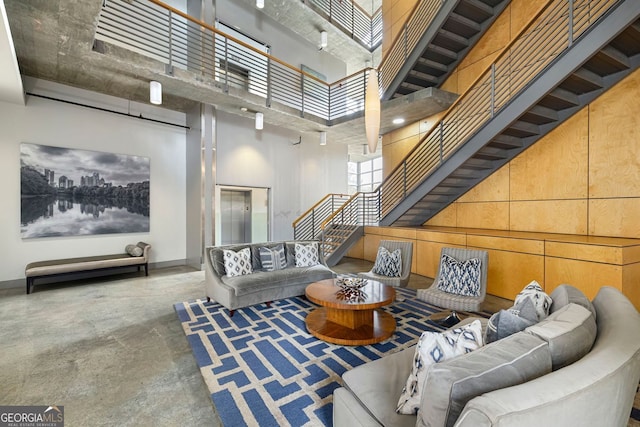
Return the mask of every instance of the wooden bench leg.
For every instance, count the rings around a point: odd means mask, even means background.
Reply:
[[[145,276],[148,276],[149,275],[149,271],[147,270],[149,270],[148,263],[146,263],[144,264]]]
[[[26,293],[29,294],[31,293],[33,285],[34,278],[32,277],[27,277],[26,280]]]

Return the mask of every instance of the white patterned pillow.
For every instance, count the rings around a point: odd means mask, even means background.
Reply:
[[[295,246],[295,261],[296,267],[306,267],[313,266],[319,264],[319,256],[318,247],[316,243],[311,243],[307,245],[296,243]]]
[[[441,269],[437,286],[439,290],[450,293],[465,296],[480,296],[480,286],[482,261],[478,258],[474,258],[461,262],[446,254],[442,254]]]
[[[525,299],[531,299],[536,310],[538,321],[542,320],[549,315],[552,302],[552,300],[550,296],[546,294],[538,282],[533,280],[515,297],[514,306]]]
[[[401,249],[397,249],[390,253],[386,248],[381,246],[379,247],[373,269],[373,272],[377,274],[389,277],[400,277],[402,273]]]
[[[232,250],[223,249],[223,256],[226,275],[229,277],[239,276],[253,273],[252,272],[252,268],[250,248],[247,247],[240,250],[241,251],[236,252]]]
[[[268,271],[272,271],[284,269],[287,265],[287,261],[285,255],[284,244],[279,244],[272,248],[262,247],[259,248],[259,253],[261,264],[264,270]]]
[[[422,388],[429,366],[472,351],[483,345],[482,332],[482,326],[478,319],[462,327],[447,330],[440,333],[428,331],[422,334],[416,346],[412,369],[400,396],[396,410],[400,414],[417,414],[420,405]]]

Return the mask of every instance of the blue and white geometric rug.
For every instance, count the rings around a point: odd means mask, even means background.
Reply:
[[[229,317],[228,310],[215,302],[207,303],[201,300],[174,304],[175,308],[220,418],[225,426],[328,426],[332,425],[332,392],[341,385],[341,375],[349,369],[413,345],[425,330],[443,330],[439,326],[427,320],[428,315],[441,310],[415,298],[415,289],[396,289],[397,295],[406,298],[383,308],[395,318],[397,325],[394,335],[384,342],[372,345],[354,347],[335,345],[319,340],[308,333],[305,324],[305,316],[317,306],[300,296],[272,302],[270,309],[263,304],[236,310],[234,317]]]

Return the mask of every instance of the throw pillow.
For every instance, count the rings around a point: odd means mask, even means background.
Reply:
[[[127,252],[130,256],[139,257],[143,255],[143,249],[140,247],[136,245],[132,244],[128,244],[125,248],[126,254]]]
[[[537,316],[539,321],[547,317],[549,314],[552,303],[552,299],[547,295],[537,281],[533,280],[515,297],[514,305],[516,305],[525,298],[531,299],[536,310]]]
[[[521,301],[508,310],[501,310],[490,317],[485,333],[484,342],[487,344],[504,338],[508,336],[521,331],[534,324],[538,321],[535,307],[531,299],[526,298]]]
[[[443,254],[441,259],[439,279],[437,286],[439,290],[449,293],[465,296],[480,296],[480,286],[482,261],[478,258],[474,258],[460,262],[447,254]]]
[[[264,270],[268,271],[272,271],[279,270],[286,268],[287,262],[285,254],[284,246],[283,244],[279,244],[272,248],[262,247],[259,248],[259,253],[261,264]]]
[[[401,249],[397,249],[390,253],[386,248],[381,246],[379,247],[373,269],[373,273],[389,277],[400,277],[402,273]]]
[[[296,267],[306,267],[313,266],[319,264],[319,256],[317,243],[311,243],[307,245],[296,243],[295,246],[295,263]]]
[[[482,346],[482,326],[478,319],[462,327],[447,330],[440,333],[427,331],[422,334],[416,346],[412,369],[404,387],[397,405],[396,412],[402,414],[417,414],[420,405],[422,388],[428,369],[431,365],[472,351]]]
[[[229,277],[239,276],[253,273],[252,272],[251,253],[249,247],[236,251],[225,249],[223,252],[224,263],[226,275]]]

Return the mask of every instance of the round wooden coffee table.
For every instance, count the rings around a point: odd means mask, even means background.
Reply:
[[[343,345],[366,345],[383,341],[392,335],[396,327],[396,322],[390,314],[377,308],[390,304],[395,299],[395,289],[379,282],[371,280],[361,289],[364,293],[364,300],[359,302],[349,302],[339,299],[336,294],[340,289],[335,283],[335,279],[328,279],[310,284],[306,289],[306,297],[311,301],[321,306],[308,314],[306,318],[306,325],[309,332],[316,337],[327,342]]]

